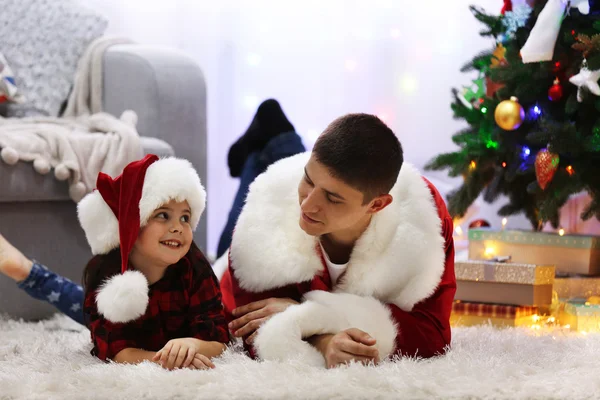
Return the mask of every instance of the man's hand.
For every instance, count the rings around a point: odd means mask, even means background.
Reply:
[[[322,353],[325,359],[327,368],[333,368],[339,365],[354,361],[366,364],[379,362],[379,353],[375,345],[377,341],[365,332],[355,328],[351,328],[334,335],[320,335],[311,337],[308,341]]]
[[[291,305],[298,304],[297,302],[289,298],[271,298],[251,303],[237,308],[232,311],[233,316],[237,318],[228,325],[235,337],[242,337],[252,334],[246,339],[246,343],[252,343],[255,337],[257,329],[272,316],[285,310]]]

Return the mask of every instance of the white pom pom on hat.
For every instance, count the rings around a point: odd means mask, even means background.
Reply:
[[[136,319],[145,314],[149,298],[148,291],[148,283],[146,278],[141,272],[129,270],[121,274],[113,277],[104,283],[101,287],[96,297],[96,301],[98,309],[107,320],[116,323],[125,323]]]

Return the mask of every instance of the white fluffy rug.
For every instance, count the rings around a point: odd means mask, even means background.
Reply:
[[[425,361],[403,359],[373,367],[353,365],[332,370],[317,369],[300,365],[253,361],[231,349],[215,362],[217,368],[210,371],[181,370],[169,372],[149,363],[135,366],[104,364],[90,356],[89,332],[62,315],[36,324],[0,318],[0,399],[201,399],[239,399],[243,398],[280,399],[477,398],[556,398],[575,399],[600,397],[600,335],[575,336],[557,332],[535,335],[531,331],[513,330],[498,330],[488,327],[454,329],[453,351],[444,357]]]

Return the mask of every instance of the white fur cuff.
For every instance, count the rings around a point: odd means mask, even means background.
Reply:
[[[387,306],[372,297],[365,297],[344,293],[332,293],[321,291],[313,291],[305,295],[306,301],[299,305],[289,307],[286,311],[273,317],[260,328],[254,343],[258,355],[261,359],[282,361],[297,360],[312,366],[325,366],[325,361],[321,353],[303,339],[319,334],[335,334],[350,328],[356,328],[366,332],[377,341],[375,346],[379,349],[380,358],[384,359],[391,355],[394,350],[397,331],[396,325]]]

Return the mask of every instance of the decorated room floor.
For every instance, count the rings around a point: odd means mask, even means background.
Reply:
[[[372,367],[353,365],[332,370],[319,369],[292,363],[288,364],[253,361],[233,348],[215,362],[216,369],[209,371],[178,370],[170,372],[152,364],[129,366],[103,363],[90,356],[89,332],[62,315],[37,323],[25,323],[5,318],[0,320],[0,399],[114,399],[118,398],[173,399],[236,399],[259,398],[263,399],[452,398],[565,398],[574,399],[595,397],[600,391],[600,334],[575,334],[564,330],[498,329],[487,326],[453,329],[453,348],[446,356],[428,360],[402,359]]]

